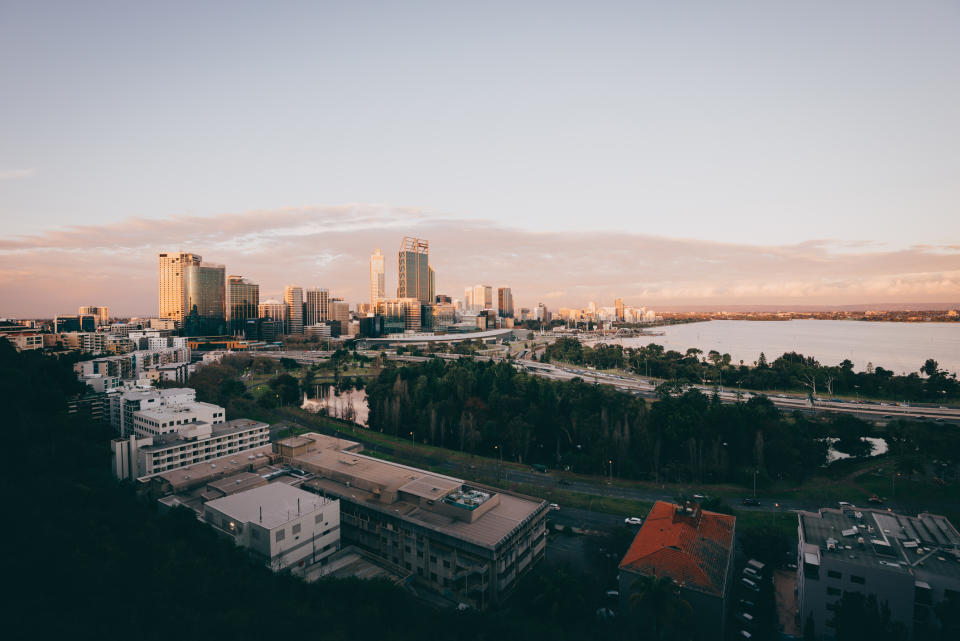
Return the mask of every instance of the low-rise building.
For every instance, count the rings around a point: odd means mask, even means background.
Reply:
[[[184,405],[195,401],[196,391],[191,388],[174,388],[160,389],[136,387],[132,389],[126,388],[118,389],[107,395],[109,406],[109,422],[117,431],[121,437],[126,437],[134,433],[134,414],[140,410],[161,407],[168,405]]]
[[[619,590],[623,613],[630,612],[630,598],[635,590],[635,585],[641,577],[659,578],[670,577],[677,584],[679,597],[688,602],[696,614],[697,639],[724,639],[728,600],[733,591],[734,574],[733,570],[736,517],[702,510],[698,504],[678,505],[657,500],[619,566]]]
[[[544,557],[546,542],[546,515],[548,507],[545,501],[362,455],[360,444],[314,433],[310,433],[276,443],[281,459],[316,476],[302,484],[305,489],[339,499],[345,539],[413,573],[415,581],[455,601],[481,608],[501,602],[514,590],[520,577]]]
[[[339,549],[340,535],[340,501],[301,490],[282,482],[276,482],[206,502],[202,520],[233,539],[236,544],[247,549],[275,571],[296,567],[302,568],[320,561],[333,554]]]
[[[805,633],[829,641],[836,637],[835,615],[844,593],[855,592],[875,596],[879,607],[889,609],[890,621],[902,624],[912,639],[933,639],[939,626],[935,608],[949,596],[960,597],[960,534],[945,517],[931,514],[908,516],[885,510],[865,509],[851,506],[838,509],[823,508],[816,512],[799,511],[798,588],[799,622]]]
[[[217,464],[214,459],[231,456],[248,456],[249,451],[270,443],[269,424],[247,419],[234,419],[212,426],[202,422],[182,424],[179,432],[154,437],[132,434],[127,438],[119,438],[111,440],[112,470],[117,479],[144,479],[159,473],[192,465],[205,463],[216,468]]]

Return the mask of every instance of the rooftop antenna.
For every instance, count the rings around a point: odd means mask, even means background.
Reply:
[[[259,522],[262,523],[262,506],[260,506],[259,509]]]
[[[297,513],[299,517],[300,514],[300,499],[298,496],[297,503],[298,509]]]

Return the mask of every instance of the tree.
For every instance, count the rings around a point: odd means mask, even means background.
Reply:
[[[635,584],[629,598],[630,607],[638,614],[643,626],[648,629],[653,624],[653,638],[662,641],[685,641],[693,638],[693,609],[689,603],[680,596],[678,587],[672,578],[665,576],[660,577],[640,577]]]

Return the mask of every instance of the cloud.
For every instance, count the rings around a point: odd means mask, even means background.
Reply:
[[[919,246],[895,250],[871,243],[820,239],[782,246],[758,246],[625,233],[525,231],[482,220],[461,220],[416,209],[372,204],[352,204],[256,211],[210,216],[174,216],[160,220],[134,218],[106,226],[74,226],[0,240],[0,316],[49,315],[71,311],[81,304],[108,304],[117,314],[155,314],[157,305],[157,252],[183,250],[200,253],[207,261],[226,264],[228,274],[239,274],[261,283],[261,298],[280,295],[285,284],[326,287],[352,304],[367,300],[369,256],[379,246],[387,257],[387,291],[396,291],[396,252],[404,233],[429,239],[438,292],[462,298],[464,287],[479,283],[512,287],[517,305],[584,306],[591,300],[606,306],[619,296],[632,305],[650,305],[660,309],[690,305],[824,305],[903,302],[960,302],[960,249],[955,245]]]
[[[33,177],[36,173],[35,169],[29,169],[0,170],[0,180],[19,180]]]

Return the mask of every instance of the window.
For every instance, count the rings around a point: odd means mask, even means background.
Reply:
[[[445,560],[443,562],[443,567],[446,568],[450,568],[451,565],[450,562],[451,561]]]
[[[843,575],[839,572],[833,570],[829,570],[828,573],[828,578],[841,579]]]
[[[301,525],[302,524],[298,523],[292,526],[292,534],[295,535],[299,534],[301,531]]]
[[[257,529],[252,529],[251,532],[251,536],[253,540],[255,540],[259,541],[261,538],[261,532]]]
[[[422,559],[424,557],[424,553],[422,551],[418,551],[417,553],[417,557]]]
[[[827,590],[827,594],[833,596],[838,596],[841,594],[841,590],[838,588],[828,587]]]
[[[285,539],[285,531],[284,529],[280,529],[276,531],[275,536],[275,541],[279,542]]]
[[[432,564],[436,564],[437,562],[437,558],[435,555],[431,555],[430,557],[430,561]]]
[[[861,576],[851,575],[850,578],[851,582],[859,584],[865,584],[865,578]]]

